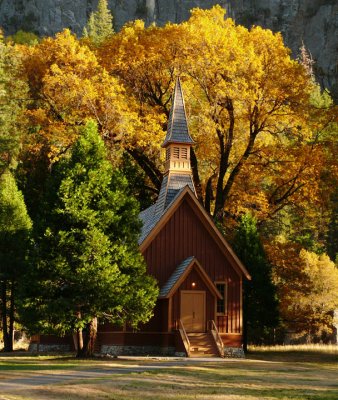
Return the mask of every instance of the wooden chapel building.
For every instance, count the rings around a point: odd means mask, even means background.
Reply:
[[[182,89],[179,78],[175,87],[166,136],[162,146],[166,152],[165,171],[158,199],[155,204],[140,213],[143,226],[139,241],[140,249],[146,261],[148,273],[157,279],[160,290],[153,318],[136,332],[125,328],[115,329],[109,324],[101,325],[98,334],[98,342],[102,353],[121,354],[153,354],[195,356],[241,356],[243,340],[242,329],[242,283],[244,279],[250,279],[248,272],[218,230],[212,220],[197,199],[190,164],[190,149],[194,143],[189,134]]]
[[[189,134],[181,84],[178,78],[175,87],[166,136],[162,146],[166,150],[165,172],[157,202],[139,214],[144,225],[138,243],[147,265],[147,272],[157,280],[160,290],[153,316],[149,322],[136,331],[127,327],[121,328],[108,323],[99,325],[96,342],[96,351],[104,354],[121,355],[161,355],[192,356],[243,356],[242,305],[242,281],[250,278],[249,274],[197,199],[190,164],[190,149],[194,143]],[[73,348],[72,337],[59,338],[47,335],[38,335],[32,338],[30,349],[38,351],[67,350]]]

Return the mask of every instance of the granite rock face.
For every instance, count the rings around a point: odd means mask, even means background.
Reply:
[[[312,55],[316,63],[316,75],[319,82],[330,89],[338,100],[338,0],[332,0],[183,0],[109,0],[109,5],[114,17],[115,28],[118,30],[125,22],[135,19],[143,19],[148,23],[155,22],[159,25],[164,25],[167,21],[178,22],[188,19],[190,9],[195,7],[208,8],[215,4],[219,4],[227,9],[228,15],[244,26],[259,25],[277,31],[281,31],[287,45],[292,49],[293,55],[297,56],[300,47],[303,42]],[[0,0],[0,24],[8,35],[20,29],[28,31],[33,31],[41,35],[52,35],[66,27],[80,35],[91,11],[96,8],[98,0]]]

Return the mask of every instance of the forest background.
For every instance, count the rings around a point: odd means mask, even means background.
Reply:
[[[188,22],[146,27],[141,20],[128,23],[117,33],[113,32],[111,15],[105,0],[100,0],[97,11],[92,13],[80,39],[66,29],[52,38],[37,38],[34,34],[23,32],[0,40],[0,90],[1,246],[1,312],[4,335],[9,332],[14,320],[23,321],[15,305],[25,302],[19,296],[20,279],[25,279],[33,241],[36,247],[43,230],[50,191],[50,181],[58,165],[71,156],[81,131],[89,120],[93,120],[104,143],[111,166],[125,175],[128,181],[127,192],[136,197],[142,210],[155,201],[163,175],[164,156],[161,150],[171,103],[171,95],[176,79],[180,77],[184,92],[190,132],[196,144],[192,153],[192,170],[198,198],[224,235],[234,246],[253,277],[245,289],[248,318],[249,338],[254,343],[282,341],[291,333],[293,340],[330,341],[335,322],[335,311],[338,307],[337,232],[337,109],[328,92],[316,83],[312,71],[313,61],[303,46],[300,50],[299,60],[292,60],[280,34],[258,27],[247,29],[233,22],[218,5],[208,10],[193,9]],[[6,243],[10,231],[22,236],[12,236],[12,244]]]

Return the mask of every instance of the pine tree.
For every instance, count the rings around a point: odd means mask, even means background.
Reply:
[[[137,201],[127,192],[127,180],[117,171],[113,171],[111,164],[108,160],[104,143],[98,134],[96,125],[90,121],[75,144],[70,159],[59,164],[56,181],[60,182],[54,204],[51,209],[51,217],[45,215],[46,227],[44,235],[36,241],[37,253],[32,265],[30,284],[26,289],[28,300],[23,308],[24,318],[28,327],[32,330],[43,332],[56,332],[60,334],[78,333],[78,356],[91,355],[96,332],[96,319],[107,320],[116,323],[126,322],[135,327],[141,322],[145,322],[151,317],[157,294],[154,280],[146,275],[145,263],[138,249],[137,241],[140,229]],[[81,335],[82,329],[86,332],[82,342]]]
[[[25,267],[31,227],[31,221],[28,215],[22,194],[17,188],[15,180],[11,173],[8,170],[0,176],[0,290],[1,294],[0,298],[2,326],[4,345],[4,351],[13,351],[13,334],[18,285],[23,278]]]
[[[278,308],[278,303],[276,293],[276,288],[272,282],[271,271],[271,266],[267,260],[256,226],[256,220],[251,215],[247,214],[242,217],[234,238],[234,249],[236,253],[248,270],[253,280],[244,282],[243,316],[244,330],[244,338],[245,350],[247,350],[247,343],[261,344],[271,340],[273,328],[277,327],[279,321]]]
[[[94,44],[98,45],[102,43],[106,39],[110,36],[114,34],[113,23],[113,18],[111,13],[109,9],[107,0],[99,0],[98,5],[96,11],[91,13],[87,23],[83,31],[83,37],[89,37]]]

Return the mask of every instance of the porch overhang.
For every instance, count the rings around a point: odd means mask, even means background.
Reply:
[[[172,297],[183,282],[192,270],[194,267],[210,291],[215,297],[219,299],[223,299],[223,297],[218,290],[215,285],[197,259],[193,256],[187,258],[178,266],[165,284],[160,290],[158,298],[161,299],[167,299]]]

